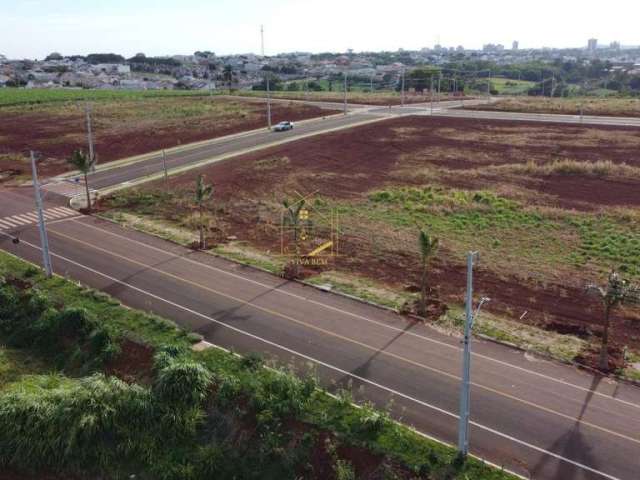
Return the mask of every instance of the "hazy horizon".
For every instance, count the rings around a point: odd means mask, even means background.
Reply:
[[[486,43],[502,44],[508,49],[516,39],[522,48],[582,48],[590,37],[597,38],[601,46],[617,40],[623,45],[640,45],[640,33],[635,24],[640,16],[640,2],[620,1],[598,11],[581,8],[581,3],[544,0],[528,5],[525,13],[513,7],[513,2],[498,0],[489,5],[467,0],[460,0],[454,9],[447,5],[427,6],[424,1],[408,0],[400,7],[381,8],[372,2],[327,0],[321,3],[293,0],[275,2],[245,1],[242,6],[226,1],[184,0],[179,7],[167,0],[129,2],[122,0],[80,5],[70,0],[28,0],[18,3],[0,0],[3,21],[0,30],[0,53],[10,58],[42,58],[55,51],[67,56],[113,52],[129,58],[140,51],[150,56],[190,54],[198,50],[210,50],[221,56],[246,53],[260,54],[260,26],[265,25],[265,55],[302,51],[307,52],[381,51],[416,50],[438,44],[448,47],[463,46],[467,49],[479,49]]]

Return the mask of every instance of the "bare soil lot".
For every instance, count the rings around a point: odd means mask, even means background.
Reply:
[[[604,280],[613,266],[631,280],[640,281],[640,156],[640,130],[622,127],[586,127],[520,122],[479,121],[471,119],[405,117],[314,137],[248,154],[169,179],[168,185],[158,182],[123,192],[103,202],[103,208],[137,213],[189,228],[193,223],[193,190],[196,176],[202,172],[217,190],[210,207],[213,225],[211,241],[223,243],[235,238],[268,255],[280,253],[280,218],[283,198],[292,198],[295,192],[314,193],[317,202],[334,207],[341,216],[340,255],[327,269],[372,280],[398,292],[412,291],[419,282],[420,272],[416,235],[421,226],[439,238],[442,245],[430,271],[433,296],[451,305],[462,303],[465,282],[464,254],[471,249],[483,252],[476,278],[477,294],[491,297],[490,312],[514,321],[596,342],[601,328],[602,306],[583,289],[587,283]],[[631,309],[617,311],[612,334],[619,353],[624,345],[640,351],[640,315]]]
[[[263,100],[235,99],[184,96],[182,97],[118,98],[93,102],[93,132],[99,162],[107,162],[177,145],[213,138],[266,126],[266,110]],[[27,158],[29,150],[37,150],[43,157],[40,170],[44,176],[51,176],[70,170],[65,161],[74,149],[86,147],[86,130],[83,105],[75,102],[57,102],[55,103],[0,107],[0,182],[18,178],[30,172]],[[279,103],[272,106],[273,121],[290,120],[295,121],[338,113],[333,111],[296,103]]]

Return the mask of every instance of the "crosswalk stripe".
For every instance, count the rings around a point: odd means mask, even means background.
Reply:
[[[68,214],[55,211],[52,209],[50,209],[45,213],[53,218],[61,218],[67,216],[68,216]]]
[[[10,221],[8,218],[4,218],[6,219],[3,219],[3,223],[9,224],[8,225],[13,228],[17,226],[20,225],[15,222]]]
[[[77,212],[75,211],[65,207],[58,207],[54,208],[48,209],[53,212],[58,213],[65,215],[75,214]]]
[[[31,222],[32,221],[27,218],[25,218],[21,215],[14,215],[8,218],[11,220],[11,221],[20,225],[23,225],[31,223]]]
[[[36,211],[32,211],[4,218],[0,218],[0,229],[12,228],[32,224],[36,224],[40,221]],[[42,211],[44,218],[48,220],[57,220],[76,215],[78,214],[78,212],[67,207],[53,207]]]

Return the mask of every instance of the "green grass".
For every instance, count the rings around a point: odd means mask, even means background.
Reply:
[[[518,80],[503,78],[497,78],[495,77],[491,79],[491,88],[497,90],[500,95],[515,95],[526,94],[530,88],[534,86],[536,82],[522,80]]]
[[[19,381],[23,378],[28,375],[47,372],[50,367],[45,363],[41,361],[35,356],[25,351],[0,345],[0,391],[11,383]]]
[[[144,91],[114,90],[74,89],[35,89],[13,88],[4,88],[0,90],[0,107],[30,104],[43,104],[59,102],[84,101],[137,100],[151,98],[183,97],[204,96],[209,96],[209,92],[197,91],[165,90],[148,90]]]
[[[578,267],[591,266],[600,272],[607,272],[613,265],[632,279],[640,277],[640,238],[636,219],[613,215],[582,213],[570,213],[539,210],[500,196],[490,191],[470,191],[432,187],[420,188],[409,187],[382,190],[370,194],[366,205],[341,205],[342,216],[347,217],[354,212],[367,212],[371,219],[398,228],[414,228],[416,224],[425,226],[446,244],[459,246],[461,251],[472,247],[490,252],[491,258],[504,259],[519,257],[520,261],[527,260],[554,268],[559,264]]]

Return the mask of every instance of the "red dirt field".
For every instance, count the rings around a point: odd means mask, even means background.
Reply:
[[[367,192],[392,186],[433,184],[470,189],[490,189],[529,205],[553,208],[563,212],[582,211],[594,214],[612,206],[640,207],[640,177],[629,176],[628,172],[640,167],[640,130],[629,127],[578,127],[530,122],[506,122],[451,118],[404,117],[305,139],[245,155],[170,179],[167,186],[159,182],[142,188],[181,191],[190,190],[197,173],[203,173],[215,186],[224,235],[232,235],[265,251],[279,252],[278,230],[271,229],[267,205],[276,203],[294,191],[316,191],[323,197],[357,202],[366,199]],[[498,270],[486,263],[481,264],[476,274],[476,293],[492,298],[487,308],[510,319],[556,331],[593,339],[599,335],[603,309],[596,299],[585,294],[584,286],[594,272],[558,265],[558,274],[543,276],[513,265],[510,270]],[[376,240],[368,237],[346,234],[341,237],[341,257],[332,268],[369,277],[399,289],[419,284],[420,272],[415,252],[391,245],[375,246]],[[433,264],[431,279],[443,301],[462,303],[466,268],[446,246],[446,240]],[[570,160],[580,165],[590,162],[610,162],[609,173],[602,177],[579,173],[534,173],[517,170],[531,161],[542,167],[557,160]],[[629,310],[616,311],[612,336],[614,344],[640,349],[640,313]],[[170,218],[178,219],[188,211],[184,203],[171,206]],[[616,168],[625,168],[625,178]]]
[[[159,117],[151,120],[145,119],[141,121],[130,115],[120,121],[118,117],[118,105],[108,105],[108,118],[101,119],[99,110],[95,116],[93,131],[96,150],[100,162],[108,162],[157,150],[260,128],[266,125],[266,111],[262,100],[243,99],[231,101],[214,97],[213,101],[223,106],[228,105],[238,108],[238,112],[223,112],[224,118],[206,117],[199,116],[176,119]],[[50,108],[37,111],[24,111],[11,108],[0,112],[0,183],[18,175],[30,174],[29,164],[18,157],[26,158],[30,149],[38,151],[44,158],[39,167],[42,177],[54,176],[69,170],[66,159],[74,149],[86,148],[86,133],[83,109],[66,107],[62,113]],[[278,102],[272,105],[273,121],[288,120],[296,121],[330,115],[339,112],[308,105]],[[160,99],[168,101],[194,102],[203,100],[185,99]],[[11,154],[11,159],[2,157]],[[166,110],[171,113],[169,104]]]
[[[596,178],[586,175],[508,175],[478,171],[481,167],[519,165],[533,159],[544,165],[558,158],[568,158],[581,162],[609,161],[640,168],[640,130],[630,127],[558,127],[531,122],[493,122],[451,118],[406,117],[309,138],[237,157],[231,161],[205,168],[206,174],[216,182],[218,195],[242,194],[251,185],[251,193],[271,194],[277,184],[281,190],[283,178],[300,187],[311,177],[315,189],[325,196],[336,198],[354,198],[370,190],[400,183],[422,185],[426,178],[417,170],[426,167],[441,167],[440,181],[453,187],[486,188],[494,184],[509,184],[548,195],[534,200],[549,206],[571,209],[594,209],[604,206],[640,206],[640,178]],[[604,138],[591,145],[579,145],[578,137],[595,132]],[[254,168],[255,163],[285,157],[289,160],[286,164]],[[464,141],[447,136],[449,129],[464,133]],[[497,141],[493,135],[503,132],[515,142]],[[535,144],[518,145],[521,135],[528,135]],[[183,176],[169,182],[172,187],[184,184]],[[623,135],[628,144],[622,145],[614,139]],[[474,139],[474,135],[487,137],[486,141]]]

